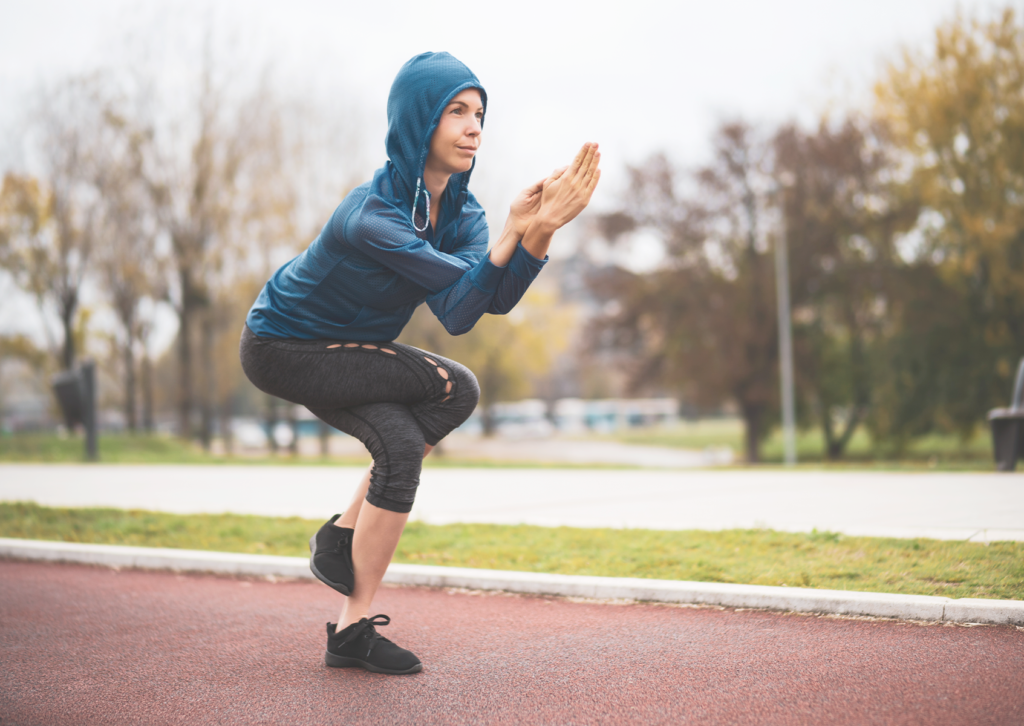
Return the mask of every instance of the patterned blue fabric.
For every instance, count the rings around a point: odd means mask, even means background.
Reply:
[[[484,313],[505,314],[516,305],[547,260],[534,259],[520,244],[507,267],[497,267],[487,259],[488,229],[484,212],[468,188],[472,170],[451,177],[441,200],[436,232],[426,224],[426,192],[422,188],[416,198],[417,182],[421,182],[431,138],[446,105],[465,88],[479,88],[486,109],[486,95],[478,79],[468,68],[448,53],[423,53],[406,63],[395,78],[388,101],[387,163],[376,171],[371,181],[353,190],[341,203],[316,238],[305,251],[277,270],[262,290],[247,317],[247,325],[259,336],[281,338],[389,341],[396,339],[416,308],[425,301],[451,335],[467,333]]]

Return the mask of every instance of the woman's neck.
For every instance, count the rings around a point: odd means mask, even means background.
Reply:
[[[442,197],[451,175],[425,168],[423,175],[423,180],[425,188],[429,192],[431,201],[430,208],[430,222],[432,226],[436,228]]]

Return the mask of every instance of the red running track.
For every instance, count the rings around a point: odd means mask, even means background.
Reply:
[[[323,664],[324,622],[336,616],[341,596],[317,582],[273,582],[195,575],[0,561],[0,726],[75,724],[616,724],[1024,724],[1024,632],[1013,627],[929,625],[650,605],[621,605],[411,588],[382,588],[376,610],[393,616],[383,634],[416,652],[426,664],[422,674],[394,678],[352,669],[329,669]]]

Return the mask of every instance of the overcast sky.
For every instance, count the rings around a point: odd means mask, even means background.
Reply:
[[[453,3],[395,0],[383,2],[231,0],[158,4],[113,0],[0,0],[0,107],[0,120],[9,117],[22,93],[38,80],[124,58],[118,40],[133,29],[168,29],[168,36],[212,23],[219,38],[232,37],[255,69],[271,61],[279,81],[338,103],[340,95],[366,108],[368,135],[382,162],[386,96],[393,76],[404,61],[422,50],[449,50],[479,75],[490,96],[487,133],[480,161],[488,178],[499,174],[517,188],[567,160],[585,139],[602,143],[606,170],[604,194],[614,193],[623,164],[664,148],[685,164],[702,160],[710,130],[718,119],[740,114],[753,120],[777,121],[793,116],[812,123],[828,105],[865,99],[882,62],[904,46],[926,45],[936,25],[960,8],[991,8],[994,3],[935,0],[706,0],[591,2],[544,1]]]
[[[9,129],[27,92],[39,81],[124,60],[123,38],[132,30],[174,38],[213,26],[215,38],[232,38],[237,53],[256,70],[271,62],[279,84],[335,106],[353,105],[362,109],[371,167],[384,162],[385,103],[391,80],[404,61],[423,50],[448,50],[474,70],[489,93],[488,121],[477,170],[494,227],[500,225],[496,200],[569,161],[583,140],[601,142],[605,173],[594,204],[608,208],[624,182],[623,165],[657,150],[666,150],[681,164],[695,164],[706,158],[708,134],[719,119],[737,116],[770,123],[793,118],[812,124],[827,107],[869,103],[871,84],[885,60],[895,57],[902,46],[926,48],[937,24],[960,9],[985,11],[1007,3],[942,0],[636,0],[477,2],[270,0],[182,1],[162,4],[112,0],[0,0],[0,128]],[[10,329],[12,315],[0,312],[0,328]]]

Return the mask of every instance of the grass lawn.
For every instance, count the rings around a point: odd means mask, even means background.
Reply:
[[[224,457],[215,457],[205,453],[201,448],[187,444],[176,438],[154,435],[101,435],[98,439],[99,456],[102,462],[133,463],[215,463]],[[83,441],[80,436],[62,437],[47,433],[19,433],[0,435],[0,462],[26,462],[75,463],[84,461]]]
[[[902,468],[915,469],[927,468],[949,470],[994,470],[992,444],[988,432],[981,429],[966,443],[954,435],[932,434],[913,441],[899,457],[877,446],[862,426],[855,433],[847,447],[843,461],[825,463],[825,443],[820,430],[796,431],[797,457],[801,463],[839,467],[898,469]],[[729,447],[739,457],[745,449],[742,420],[736,419],[703,419],[695,422],[684,421],[672,426],[625,431],[604,437],[625,443],[652,445],[690,449],[704,449],[708,447]],[[781,429],[775,429],[761,445],[763,463],[774,464],[782,462],[784,449]]]
[[[819,431],[800,432],[797,441],[800,466],[817,469],[848,468],[860,470],[994,470],[988,435],[981,432],[965,444],[954,437],[935,435],[920,439],[898,458],[877,452],[865,431],[861,430],[853,437],[845,460],[836,463],[823,461],[823,446]],[[358,456],[293,456],[288,453],[273,455],[220,455],[204,452],[201,447],[170,436],[138,434],[105,434],[98,437],[100,461],[104,463],[159,464],[346,465],[366,466],[370,461],[369,454]],[[735,419],[706,419],[694,423],[682,422],[674,426],[633,430],[607,435],[589,435],[590,440],[613,440],[625,443],[701,450],[710,447],[729,447],[739,457],[743,450],[742,423]],[[84,460],[82,439],[78,437],[61,437],[48,433],[0,434],[0,462],[78,463]],[[501,461],[446,455],[442,453],[427,457],[425,467],[605,468],[630,469],[635,467],[624,465]],[[779,465],[782,460],[782,440],[780,431],[775,431],[762,446],[764,466]]]
[[[557,528],[487,525],[430,525],[412,521],[405,531],[395,558],[396,562],[551,573],[685,580],[983,598],[1024,599],[1024,543],[1004,542],[987,545],[954,541],[848,537],[832,533],[791,534],[769,530],[675,531]],[[26,503],[0,503],[0,536],[4,537],[300,556],[308,556],[308,538],[323,523],[302,519],[228,515],[177,515],[133,510],[48,508]]]
[[[98,440],[100,462],[110,464],[220,464],[321,466],[326,465],[351,466],[368,466],[372,460],[368,452],[361,456],[293,456],[286,452],[275,455],[221,455],[205,452],[198,444],[188,443],[171,436],[139,434],[104,434]],[[53,434],[30,433],[0,435],[0,463],[80,463],[84,461],[83,442],[80,437],[60,437]],[[435,454],[425,460],[424,467],[453,467],[584,468],[632,469],[637,467],[625,465],[536,462],[507,462],[484,459],[459,458]]]

